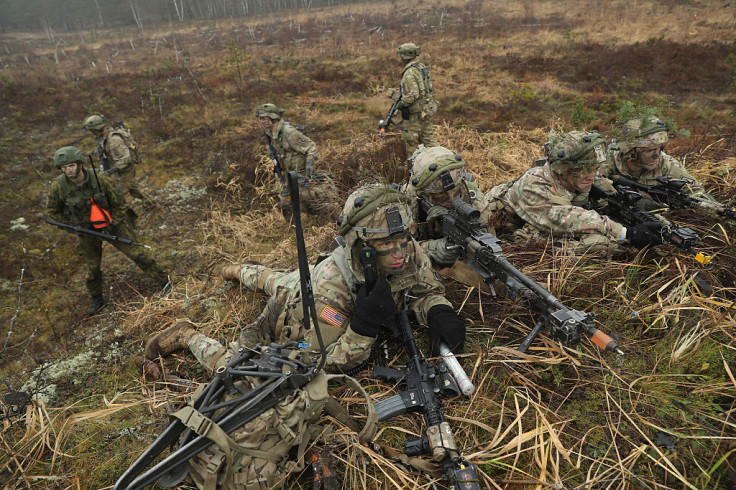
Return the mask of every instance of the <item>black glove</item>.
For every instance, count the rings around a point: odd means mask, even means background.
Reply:
[[[458,317],[453,308],[447,305],[436,305],[430,309],[428,314],[429,334],[432,347],[432,357],[439,356],[440,346],[440,342],[444,341],[453,353],[460,353],[463,349],[465,337],[465,326],[462,320]]]
[[[663,223],[658,222],[643,222],[634,227],[627,227],[627,238],[632,245],[639,247],[643,247],[650,244],[658,245],[663,243],[662,234]]]
[[[351,327],[354,332],[363,336],[376,338],[382,326],[388,326],[396,321],[396,304],[391,294],[391,289],[389,284],[384,275],[378,273],[378,278],[370,294],[367,294],[365,284],[358,290],[355,302],[355,311],[351,320]]]

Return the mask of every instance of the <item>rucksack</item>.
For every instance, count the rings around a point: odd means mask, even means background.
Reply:
[[[130,152],[132,161],[135,164],[139,164],[141,160],[138,149],[138,145],[135,139],[131,134],[129,129],[122,127],[117,127],[111,131],[111,134],[120,136],[123,140],[125,144],[128,148]]]

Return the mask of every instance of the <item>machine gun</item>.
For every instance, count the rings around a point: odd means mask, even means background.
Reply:
[[[689,179],[677,179],[667,176],[661,176],[657,177],[658,184],[652,185],[647,185],[619,175],[612,175],[611,179],[614,184],[645,192],[654,200],[667,206],[672,209],[691,208],[695,210],[701,210],[732,219],[736,219],[736,204],[727,205],[692,195],[683,189],[694,182]]]
[[[296,236],[305,327],[310,329],[310,318],[313,323],[320,349],[318,357],[299,347],[300,343],[295,341],[282,344],[273,343],[268,347],[257,346],[248,350],[241,348],[226,365],[217,369],[214,378],[192,404],[173,414],[176,419],[115,483],[114,490],[138,490],[157,481],[162,487],[173,487],[183,480],[188,472],[188,460],[215,443],[211,438],[231,433],[278,404],[306,385],[323,371],[326,360],[326,352],[318,323],[300,216],[297,174],[291,171],[287,176],[293,198],[292,203]],[[143,474],[138,476],[148,466],[168,447],[176,441],[187,427],[192,427],[183,435],[179,448]],[[247,377],[253,388],[246,391],[237,380]],[[224,401],[220,400],[226,393],[234,398]]]
[[[456,197],[452,202],[452,210],[443,216],[442,230],[451,247],[459,247],[466,257],[466,265],[479,274],[495,296],[494,281],[498,280],[504,283],[511,296],[521,297],[527,300],[534,309],[542,313],[541,317],[517,350],[522,353],[526,351],[545,325],[549,324],[551,337],[569,348],[575,347],[580,341],[583,334],[589,335],[594,343],[602,349],[616,353],[619,361],[623,359],[623,352],[612,338],[594,326],[595,313],[569,309],[549,291],[514,267],[504,255],[498,238],[486,231],[480,220],[480,211]],[[425,213],[432,204],[420,197],[420,205]]]
[[[394,90],[389,96],[389,97],[393,102],[384,119],[379,120],[379,132],[382,136],[388,128],[392,124],[403,132],[406,132],[406,130],[400,126],[393,120],[396,116],[396,113],[399,112],[398,106],[402,99],[402,90],[400,87],[397,94]],[[397,95],[394,97],[395,93]]]
[[[697,252],[693,249],[701,240],[700,236],[689,227],[681,227],[668,221],[659,215],[648,213],[638,208],[636,204],[643,196],[639,193],[631,190],[621,185],[616,186],[617,193],[609,193],[596,184],[592,184],[590,195],[591,200],[605,199],[607,204],[604,214],[627,227],[634,227],[642,223],[656,223],[661,226],[660,235],[663,243],[670,244],[693,255],[697,261],[704,265],[709,263],[712,257],[705,255],[701,252]]]
[[[129,245],[140,246],[151,250],[151,246],[136,242],[130,239],[102,232],[95,231],[79,226],[70,225],[51,220],[47,218],[46,223],[56,226],[74,234],[85,236],[89,236],[104,240],[113,243],[117,242]]]
[[[403,371],[377,365],[372,373],[375,378],[406,383],[407,390],[375,404],[378,420],[382,421],[407,412],[422,411],[426,426],[426,435],[405,442],[405,452],[409,457],[427,453],[442,467],[442,477],[449,485],[449,489],[480,489],[475,465],[464,459],[457,448],[451,428],[444,415],[441,405],[441,397],[448,390],[442,380],[446,378],[439,368],[441,364],[434,366],[421,356],[418,350],[406,310],[402,309],[399,313],[398,325],[406,349],[411,359]]]

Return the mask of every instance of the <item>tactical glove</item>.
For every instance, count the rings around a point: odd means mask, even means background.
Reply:
[[[315,163],[313,159],[311,158],[307,158],[306,161],[306,177],[311,180],[314,176],[315,170]]]
[[[403,101],[399,101],[396,107],[399,112],[401,113],[402,117],[402,119],[407,120],[411,117],[410,116],[409,108],[405,106],[404,105]]]
[[[636,205],[639,209],[647,212],[656,210],[660,210],[666,206],[651,199],[646,197],[643,197],[637,201]]]
[[[429,256],[433,263],[443,266],[449,267],[453,265],[458,259],[462,257],[463,253],[462,247],[458,247],[448,248],[449,243],[446,237],[436,239],[427,240],[427,251]]]
[[[443,216],[449,213],[448,209],[442,206],[438,205],[433,205],[427,213],[427,221],[432,221],[439,220],[441,221]]]
[[[391,288],[385,276],[378,273],[378,278],[370,294],[367,294],[365,284],[358,290],[355,301],[355,311],[351,320],[351,327],[354,332],[363,336],[375,338],[383,326],[390,326],[396,322],[396,304],[391,293]]]
[[[108,169],[104,170],[103,169],[103,173],[110,174],[112,174],[119,171],[119,168],[115,165],[114,165]]]
[[[658,245],[663,243],[662,232],[663,224],[659,222],[645,222],[639,224],[634,227],[627,227],[627,238],[631,244],[637,247],[643,247],[650,244]]]
[[[449,305],[436,305],[430,309],[428,314],[429,334],[432,350],[432,357],[439,356],[440,347],[440,343],[444,341],[453,353],[460,353],[463,349],[465,337],[465,326],[463,322]]]

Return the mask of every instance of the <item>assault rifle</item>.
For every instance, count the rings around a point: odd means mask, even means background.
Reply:
[[[322,371],[326,360],[326,352],[318,324],[310,275],[301,224],[296,172],[290,172],[287,179],[294,198],[292,202],[297,244],[305,328],[310,329],[310,318],[313,323],[320,349],[318,357],[300,348],[300,343],[295,341],[279,344],[273,343],[268,347],[257,346],[248,350],[241,348],[226,365],[217,369],[214,378],[191,405],[173,414],[176,419],[115,483],[114,490],[138,490],[157,481],[162,487],[172,487],[180,483],[188,473],[188,460],[213,444],[213,438],[223,441],[223,434],[231,433],[278,404],[306,385]],[[167,448],[177,440],[187,427],[179,448],[143,474],[137,476]],[[234,383],[243,376],[262,380],[248,391]],[[225,392],[235,397],[227,401],[220,401]]]
[[[269,156],[274,166],[272,171],[282,184],[283,190],[286,190],[288,196],[288,189],[286,180],[284,176],[284,172],[281,166],[275,149],[272,143],[271,137],[265,134]]]
[[[402,99],[402,90],[400,87],[397,94],[393,90],[389,97],[393,102],[384,119],[379,120],[379,132],[382,136],[388,128],[392,124],[402,131],[402,132],[406,132],[406,130],[400,126],[393,120],[396,116],[396,113],[399,111],[398,106]],[[396,97],[393,96],[396,94]]]
[[[85,236],[89,236],[104,240],[113,243],[117,242],[129,245],[140,246],[151,250],[151,246],[136,242],[130,239],[123,237],[121,237],[107,233],[95,231],[79,226],[70,225],[48,219],[44,220],[50,224],[56,226],[74,234]]]
[[[606,191],[597,184],[593,184],[589,193],[591,200],[605,199],[607,204],[604,214],[627,227],[634,227],[642,223],[655,223],[659,225],[662,243],[671,244],[680,249],[694,255],[695,259],[704,265],[711,261],[711,257],[695,251],[694,248],[701,240],[700,236],[692,229],[688,227],[681,227],[668,221],[659,215],[649,213],[640,209],[636,204],[643,196],[639,193],[631,190],[621,185],[616,186],[617,193],[610,193]]]
[[[542,313],[535,326],[517,349],[521,353],[526,352],[545,325],[549,324],[551,337],[569,348],[574,348],[585,334],[589,335],[592,341],[602,349],[616,353],[620,360],[624,354],[615,340],[594,326],[595,313],[569,309],[549,291],[514,267],[504,255],[498,238],[485,231],[485,224],[481,223],[480,211],[456,197],[452,202],[452,210],[443,216],[442,227],[443,234],[451,244],[449,248],[459,248],[466,257],[466,264],[481,276],[483,280],[490,288],[492,295],[496,295],[493,283],[496,279],[504,283],[510,297],[521,297],[527,300],[534,309]],[[427,213],[432,204],[420,197],[419,202],[422,212]]]
[[[612,175],[611,179],[614,184],[645,192],[654,200],[667,206],[672,209],[678,209],[689,208],[707,211],[732,219],[736,219],[736,204],[728,205],[691,195],[684,188],[694,182],[689,179],[677,179],[667,176],[661,176],[657,177],[658,184],[652,185],[647,185],[619,175]]]

